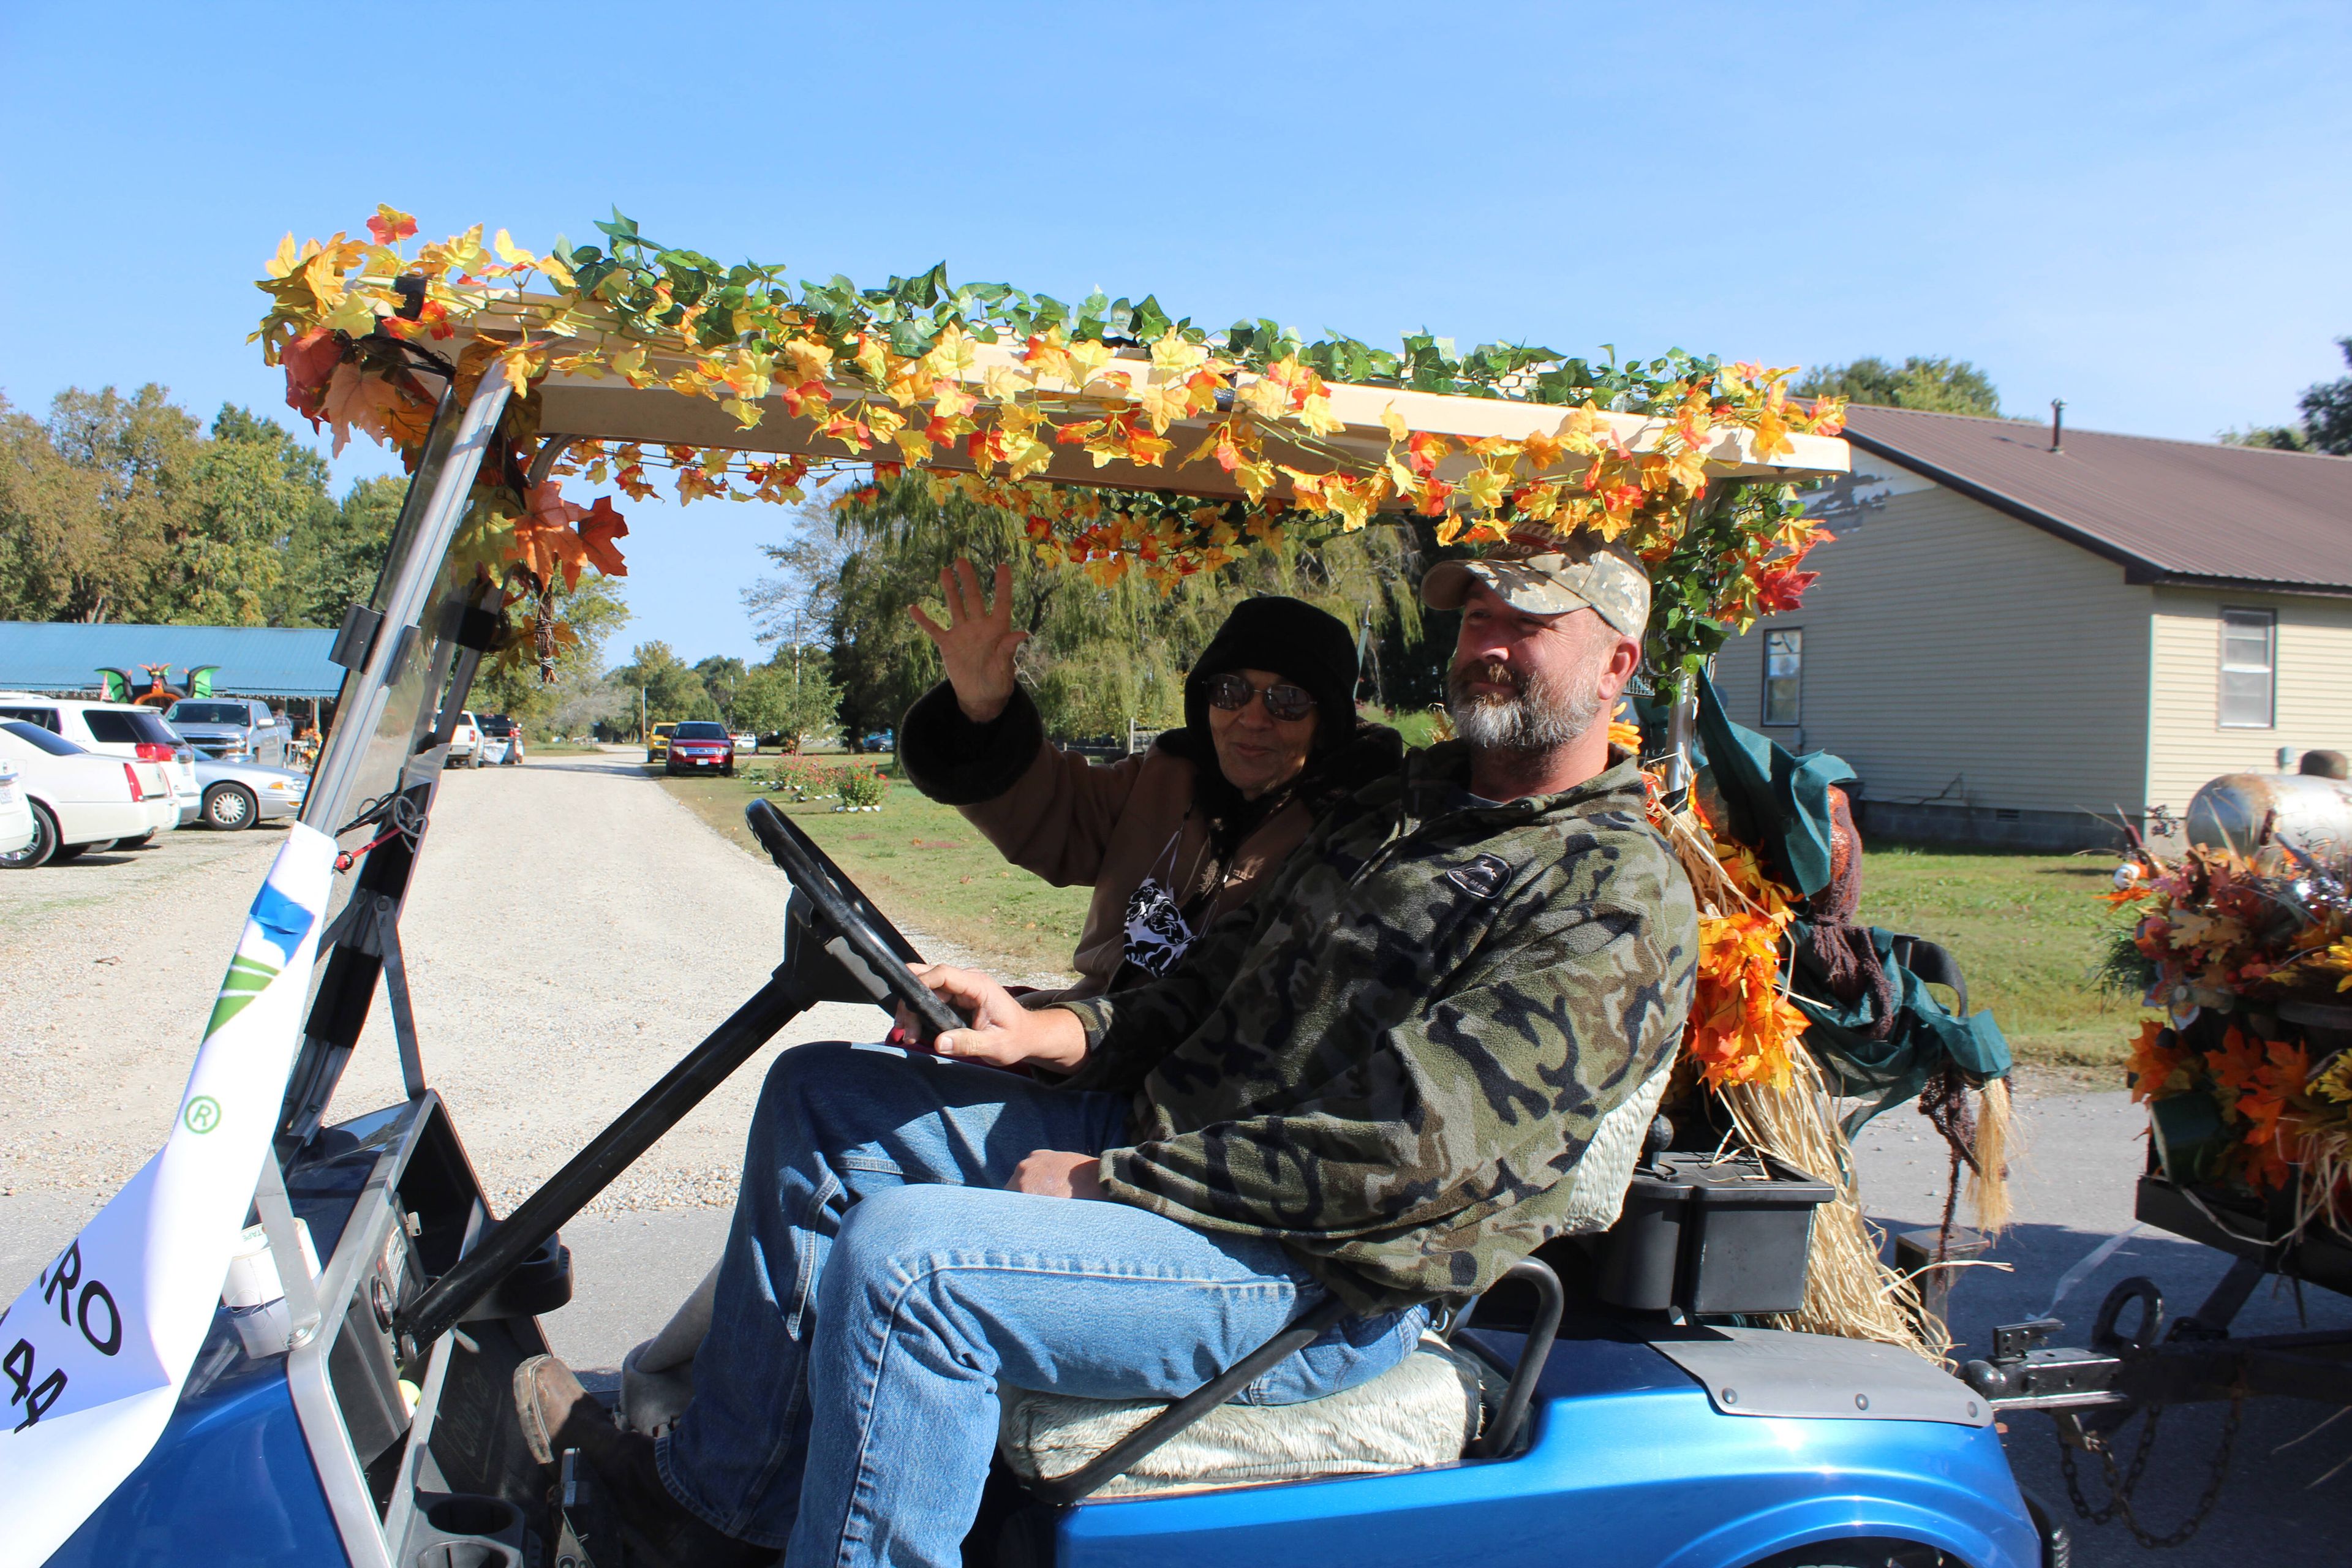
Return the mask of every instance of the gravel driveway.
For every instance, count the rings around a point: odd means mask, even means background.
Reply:
[[[109,1197],[162,1143],[183,1089],[199,1035],[259,880],[286,834],[282,825],[265,825],[233,834],[190,827],[160,836],[144,850],[86,854],[63,865],[0,873],[0,1042],[5,1045],[9,1092],[0,1098],[0,1199],[39,1194],[66,1204]]]
[[[445,780],[403,930],[428,1080],[443,1093],[483,1179],[501,1207],[510,1207],[761,984],[780,955],[786,880],[707,829],[625,755],[542,759],[520,768],[454,772]],[[89,1212],[119,1187],[161,1143],[246,909],[284,829],[263,827],[235,835],[186,828],[136,854],[89,856],[63,867],[0,875],[0,936],[9,952],[0,994],[0,1040],[7,1041],[12,1092],[0,1100],[0,1199],[24,1199],[60,1216]],[[887,1022],[877,1009],[826,1004],[803,1016],[599,1198],[593,1212],[731,1204],[743,1133],[765,1065],[783,1046],[814,1038],[876,1037]],[[381,997],[337,1099],[335,1115],[352,1114],[403,1097],[388,1010]],[[0,1207],[0,1256],[23,1234]]]

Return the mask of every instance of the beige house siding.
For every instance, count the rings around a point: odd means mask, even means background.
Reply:
[[[2167,588],[2156,590],[2151,642],[2154,653],[2148,802],[2179,811],[2202,784],[2225,772],[2275,770],[2279,747],[2288,748],[2297,759],[2311,748],[2352,752],[2352,600],[2309,598],[2248,593]],[[2219,722],[2221,612],[2225,608],[2269,608],[2276,615],[2274,724],[2269,729],[2222,727]]]
[[[1720,651],[1715,678],[1733,720],[1760,728],[1764,630],[1782,626],[1804,628],[1801,729],[1764,731],[1792,749],[1832,751],[1861,775],[1870,800],[2063,813],[2141,811],[2148,770],[2146,695],[2149,688],[2151,590],[2126,584],[2122,567],[1974,501],[1896,469],[1893,492],[1860,520],[1834,523],[1837,540],[1819,547],[1806,563],[1822,573],[1799,612],[1767,618]]]

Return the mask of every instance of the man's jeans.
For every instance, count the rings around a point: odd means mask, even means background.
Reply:
[[[1002,1190],[1020,1161],[1037,1149],[1097,1152],[1125,1142],[1127,1096],[1053,1090],[1005,1072],[879,1047],[814,1043],[784,1052],[766,1080],[751,1128],[739,1203],[717,1286],[712,1323],[695,1362],[695,1399],[656,1453],[669,1491],[705,1521],[742,1541],[785,1549],[790,1568],[874,1563],[953,1565],[978,1508],[998,1426],[998,1384],[1099,1398],[1173,1398],[1190,1392],[1263,1342],[1325,1293],[1275,1242],[1213,1236],[1122,1203],[1050,1198]],[[1396,1364],[1415,1344],[1428,1311],[1418,1307],[1367,1320],[1349,1319],[1255,1382],[1242,1398],[1271,1405],[1319,1397],[1361,1383]]]

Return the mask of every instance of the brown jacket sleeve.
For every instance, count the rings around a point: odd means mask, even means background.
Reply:
[[[901,724],[899,756],[909,782],[931,798],[954,805],[1011,862],[1057,886],[1094,886],[1107,848],[1146,760],[1139,755],[1104,765],[1047,744],[1034,704],[1017,688],[1005,712],[988,724],[975,724],[963,715],[948,683],[940,682],[911,707]]]

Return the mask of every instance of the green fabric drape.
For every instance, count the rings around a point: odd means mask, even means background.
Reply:
[[[1807,980],[1819,981],[1801,957],[1808,951],[1811,927],[1801,920],[1790,928],[1800,959],[1790,999],[1811,1021],[1803,1038],[1830,1078],[1834,1093],[1865,1100],[1842,1123],[1849,1139],[1878,1113],[1916,1097],[1930,1076],[1948,1063],[1957,1066],[1967,1081],[1977,1086],[2009,1074],[2012,1059],[2005,1039],[1989,1010],[1963,1017],[1949,1011],[1919,977],[1899,963],[1894,953],[1895,933],[1874,927],[1868,933],[1893,991],[1895,1024],[1885,1039],[1869,1038],[1876,1007],[1867,993],[1852,1006],[1808,994]]]
[[[1731,721],[1710,679],[1703,675],[1698,679],[1697,733],[1715,787],[1733,816],[1725,826],[1734,839],[1757,847],[1768,870],[1807,898],[1821,891],[1831,881],[1831,817],[1827,789],[1857,775],[1843,760],[1822,751],[1797,757],[1763,734]]]

